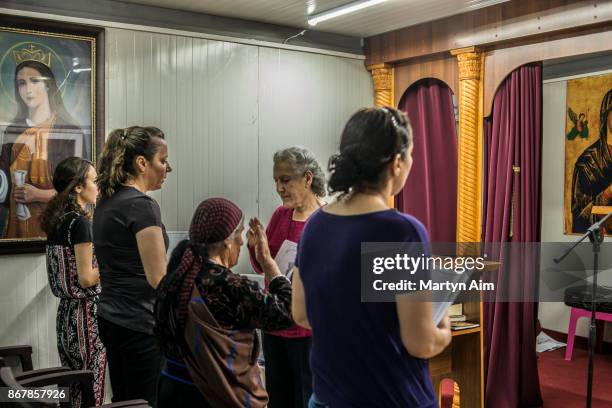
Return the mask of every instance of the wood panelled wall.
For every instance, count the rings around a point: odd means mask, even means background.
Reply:
[[[411,84],[422,78],[431,77],[441,79],[457,94],[458,78],[457,61],[449,52],[455,49],[476,46],[485,53],[483,111],[484,117],[489,115],[495,90],[507,75],[518,66],[531,62],[576,56],[585,54],[609,51],[612,38],[612,1],[600,1],[542,0],[538,1],[511,1],[474,11],[378,35],[365,39],[366,65],[385,64],[394,69],[394,98],[396,106],[402,95]]]
[[[417,81],[424,78],[431,77],[439,79],[446,83],[456,96],[458,94],[459,78],[459,71],[457,62],[457,58],[449,54],[437,54],[427,57],[405,61],[394,66],[394,106],[398,106],[401,98],[408,88]]]
[[[559,35],[552,35],[541,38],[542,42],[518,44],[510,47],[499,46],[486,51],[485,56],[484,79],[484,117],[489,116],[491,112],[493,99],[496,91],[508,74],[520,66],[531,62],[552,60],[607,51],[612,52],[612,22],[606,26],[599,26],[589,30],[584,30],[576,33]]]
[[[336,150],[343,125],[355,110],[373,103],[372,81],[361,60],[179,36],[107,28],[106,71],[106,130],[138,124],[158,126],[166,133],[173,170],[161,191],[152,194],[161,205],[163,219],[169,231],[186,230],[194,208],[203,199],[213,196],[223,196],[233,200],[242,208],[246,217],[259,216],[265,223],[280,202],[275,194],[272,176],[272,155],[276,150],[298,144],[310,148],[326,169],[329,156]],[[0,272],[0,345],[29,344],[33,346],[35,368],[59,365],[56,346],[55,319],[58,301],[49,291],[44,255],[2,256]],[[250,273],[246,251],[243,249],[237,271]]]
[[[412,58],[427,56],[469,46],[498,44],[532,37],[537,40],[538,36],[562,32],[573,32],[583,27],[608,24],[612,19],[612,5],[610,1],[577,0],[540,0],[534,1],[514,0],[470,12],[393,31],[367,38],[365,42],[366,52],[366,61],[368,65],[405,60]]]

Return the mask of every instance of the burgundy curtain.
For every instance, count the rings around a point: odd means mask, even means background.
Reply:
[[[492,113],[484,122],[484,148],[483,241],[488,243],[507,242],[540,242],[541,212],[542,80],[542,68],[540,63],[520,67],[511,73],[501,85],[494,98]],[[485,302],[484,307],[485,379],[485,407],[490,408],[521,408],[542,406],[535,347],[537,312],[537,303]],[[518,251],[507,256],[513,264],[512,268],[507,264],[494,273],[498,291],[533,291],[537,268],[537,259]]]
[[[398,108],[408,114],[413,130],[414,143],[413,156],[413,166],[403,190],[396,197],[396,208],[400,211],[408,213],[418,218],[427,228],[432,242],[455,242],[456,238],[457,155],[457,141],[454,109],[451,90],[447,85],[437,79],[426,79],[413,84],[403,95]]]

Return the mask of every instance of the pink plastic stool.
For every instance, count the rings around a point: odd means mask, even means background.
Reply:
[[[570,361],[572,357],[573,348],[574,344],[576,327],[578,319],[583,317],[590,318],[591,314],[590,310],[581,309],[581,308],[572,307],[571,312],[570,321],[568,331],[567,343],[565,356],[565,360]],[[602,320],[612,322],[612,313],[596,312],[596,320]]]

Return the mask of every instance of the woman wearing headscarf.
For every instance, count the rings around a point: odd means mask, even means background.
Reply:
[[[289,280],[281,274],[270,254],[265,234],[260,225],[252,221],[249,233],[255,243],[255,252],[269,283],[267,291],[261,289],[257,283],[230,270],[237,262],[242,244],[243,220],[242,211],[231,201],[221,198],[211,198],[202,202],[196,210],[189,227],[189,239],[183,241],[173,250],[167,272],[157,290],[157,300],[155,309],[156,323],[155,331],[167,360],[160,380],[158,401],[160,407],[191,406],[223,408],[228,407],[265,407],[269,399],[262,383],[258,364],[259,344],[255,329],[274,330],[285,328],[292,324],[290,308],[291,288]]]

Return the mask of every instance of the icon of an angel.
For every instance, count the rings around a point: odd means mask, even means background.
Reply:
[[[574,125],[570,131],[566,135],[567,140],[572,140],[579,136],[584,139],[588,138],[589,131],[588,126],[588,121],[587,117],[585,113],[581,113],[577,115],[569,106],[568,109],[568,115],[570,119]],[[587,113],[588,115],[588,108]]]

